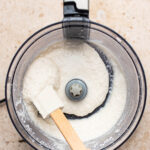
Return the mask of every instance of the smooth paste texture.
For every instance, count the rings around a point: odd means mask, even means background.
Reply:
[[[94,110],[97,107],[102,104],[105,99],[107,92],[108,92],[109,78],[107,69],[97,52],[91,47],[87,44],[79,41],[75,41],[73,42],[69,41],[67,42],[58,43],[50,47],[46,50],[37,58],[33,62],[29,68],[25,76],[23,89],[23,93],[26,106],[29,114],[31,118],[40,129],[47,133],[51,136],[64,140],[63,136],[60,133],[53,121],[49,118],[43,120],[38,114],[38,112],[31,102],[31,97],[29,97],[29,93],[34,96],[45,86],[51,83],[53,84],[58,95],[62,101],[64,105],[63,112],[70,114],[74,114],[79,116],[83,116],[88,114]],[[77,133],[83,141],[94,139],[106,133],[113,127],[120,117],[123,111],[126,99],[126,86],[124,77],[121,72],[118,66],[112,61],[113,65],[115,74],[114,79],[114,83],[111,95],[107,102],[105,107],[100,109],[97,113],[87,118],[74,120],[69,120]],[[74,102],[69,100],[65,94],[65,87],[68,82],[74,78],[78,78],[86,82],[88,89],[88,93],[85,99],[79,102]],[[49,61],[51,61],[55,64],[58,69],[57,76],[53,78],[49,78],[49,72],[56,71],[54,68],[50,69],[49,66]],[[34,72],[35,68],[35,64],[39,64],[38,68],[42,68]]]

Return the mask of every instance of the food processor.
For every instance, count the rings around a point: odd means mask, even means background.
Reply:
[[[124,143],[132,134],[140,122],[145,107],[146,99],[146,81],[144,71],[140,61],[134,50],[125,39],[111,29],[102,25],[89,20],[89,0],[64,0],[64,20],[45,27],[35,33],[25,41],[16,53],[11,62],[7,75],[5,86],[5,95],[8,111],[13,124],[18,132],[22,137],[29,144],[35,149],[41,150],[45,149],[49,150],[70,149],[68,145],[63,141],[54,137],[47,136],[42,130],[40,130],[30,117],[24,103],[22,92],[24,79],[25,74],[31,64],[35,59],[37,57],[48,48],[59,42],[63,43],[67,41],[72,42],[78,40],[89,45],[91,47],[98,53],[99,57],[104,63],[109,75],[109,87],[105,99],[102,104],[86,115],[78,116],[80,115],[64,113],[69,120],[82,119],[90,117],[107,105],[107,102],[112,93],[111,89],[113,88],[115,75],[114,66],[111,61],[111,57],[115,58],[115,63],[120,66],[126,82],[126,103],[122,115],[112,129],[101,136],[84,142],[87,147],[92,150],[99,150],[104,149],[111,150],[116,149]],[[75,78],[68,82],[64,91],[69,99],[73,101],[79,101],[84,99],[88,93],[88,85],[86,85],[86,81],[83,81],[77,78]],[[82,94],[74,88],[78,85],[82,90]]]

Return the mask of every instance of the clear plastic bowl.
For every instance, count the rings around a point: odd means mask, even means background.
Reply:
[[[22,92],[24,75],[28,67],[37,56],[44,50],[48,47],[59,41],[65,40],[64,35],[64,31],[67,29],[74,31],[79,30],[82,32],[89,31],[89,35],[88,39],[84,39],[83,34],[79,34],[74,37],[76,38],[93,43],[100,47],[103,46],[110,50],[112,55],[116,58],[117,62],[121,65],[124,75],[126,79],[127,89],[127,98],[125,108],[123,113],[121,117],[113,128],[112,130],[111,130],[101,137],[92,140],[85,143],[90,148],[94,150],[103,149],[115,149],[125,142],[130,136],[136,128],[142,116],[144,110],[146,99],[146,82],[144,73],[143,68],[138,57],[130,45],[119,35],[112,30],[102,25],[92,22],[80,22],[72,21],[64,23],[65,22],[59,22],[48,26],[40,30],[34,34],[28,39],[24,43],[19,49],[13,59],[9,68],[6,81],[6,91],[5,91],[7,102],[8,111],[12,121],[15,127],[21,136],[34,148],[39,150],[46,149],[53,149],[57,150],[60,146],[62,150],[63,149],[69,149],[68,145],[60,140],[51,137],[47,137],[33,122],[30,118],[23,102]],[[120,132],[116,132],[117,129]]]

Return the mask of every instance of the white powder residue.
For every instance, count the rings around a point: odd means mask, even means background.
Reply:
[[[41,91],[47,86],[45,85],[51,85],[56,89],[58,88],[59,84],[59,72],[55,63],[50,60],[46,59],[42,57],[37,58],[38,61],[34,61],[31,66],[28,70],[26,74],[26,76],[24,80],[24,88],[23,90],[24,98],[32,101],[32,99],[35,99],[40,92]]]
[[[51,78],[49,78],[47,70],[49,70],[47,63],[50,60],[54,62],[59,70],[57,74],[57,82],[54,76],[53,83],[57,91],[57,93],[64,104],[64,108],[63,111],[70,114],[74,114],[80,116],[86,115],[91,112],[97,107],[102,104],[105,99],[106,95],[108,91],[109,79],[108,72],[103,62],[97,52],[91,47],[87,44],[76,41],[73,43],[69,42],[65,43],[59,43],[49,48],[43,53],[33,62],[29,68],[25,77],[23,90],[24,98],[28,112],[31,118],[40,129],[52,136],[64,140],[63,136],[60,133],[53,121],[49,118],[44,120],[39,116],[37,111],[31,102],[28,94],[32,93],[31,95],[35,96],[38,91],[42,89],[46,85],[51,83]],[[125,105],[126,99],[126,85],[124,77],[121,72],[120,67],[114,62],[116,61],[111,60],[112,62],[114,73],[113,86],[110,97],[107,101],[105,107],[101,108],[98,112],[89,117],[84,119],[74,120],[69,120],[77,133],[83,141],[87,141],[101,136],[110,130],[117,122],[122,114]],[[68,82],[74,78],[78,78],[83,80],[87,84],[88,90],[88,94],[85,99],[79,102],[73,102],[69,100],[65,94],[65,87]],[[35,73],[34,70],[34,64],[38,62],[42,69]],[[39,81],[39,78],[42,82],[42,85]],[[34,78],[35,84],[32,82]],[[34,72],[32,74],[29,72]],[[42,59],[42,63],[40,62]]]

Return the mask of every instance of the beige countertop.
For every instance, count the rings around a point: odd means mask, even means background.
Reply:
[[[145,70],[146,75],[147,79],[148,90],[147,103],[143,118],[135,133],[133,135],[119,150],[149,150],[150,148],[150,95],[149,91],[150,85],[150,66],[149,68],[150,60],[150,0],[91,0],[90,7],[90,18],[94,21],[98,22],[107,26],[113,29],[122,35],[133,47],[140,58]],[[13,56],[21,44],[31,35],[36,31],[41,28],[49,24],[62,20],[63,16],[63,11],[62,7],[63,5],[62,0],[0,0],[0,66],[0,99],[4,98],[4,84],[7,71],[11,60]],[[29,150],[33,149],[25,143],[21,141],[21,138],[16,131],[13,126],[9,118],[5,105],[0,105],[0,150]]]

